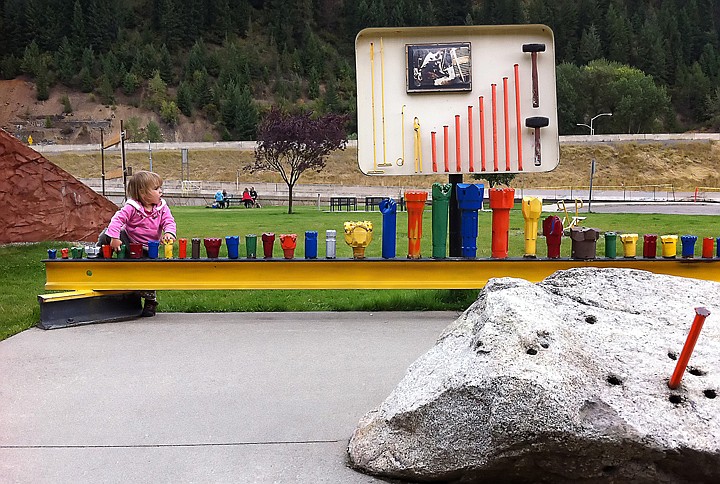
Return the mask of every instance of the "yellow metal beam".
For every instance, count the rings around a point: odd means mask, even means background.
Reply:
[[[264,260],[230,259],[116,260],[67,259],[69,260],[45,260],[47,282],[44,288],[48,290],[103,291],[132,290],[206,290],[229,289],[475,289],[483,287],[491,277],[515,277],[537,282],[557,271],[578,267],[621,268],[636,269],[663,274],[720,282],[720,259],[600,259],[594,260],[536,259],[442,259],[406,260],[402,259],[330,260],[278,259]]]

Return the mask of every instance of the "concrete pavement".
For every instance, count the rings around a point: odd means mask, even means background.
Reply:
[[[160,313],[156,318],[45,331],[33,328],[0,343],[0,482],[64,483],[127,482],[359,483],[382,482],[346,468],[345,446],[360,417],[380,403],[393,389],[413,361],[431,347],[443,329],[459,315],[453,312],[324,313]]]

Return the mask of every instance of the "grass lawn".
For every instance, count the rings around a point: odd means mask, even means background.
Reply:
[[[477,296],[477,290],[415,290],[231,291],[163,291],[159,292],[160,311],[188,312],[263,311],[361,311],[394,310],[465,310]],[[367,257],[381,257],[382,217],[381,213],[326,213],[311,207],[297,207],[292,215],[286,214],[286,207],[269,207],[258,210],[235,207],[225,210],[216,210],[199,207],[174,207],[173,211],[178,225],[178,236],[184,238],[241,235],[240,255],[245,253],[244,235],[252,233],[298,234],[296,257],[304,257],[304,231],[318,230],[318,257],[325,257],[325,229],[337,229],[337,258],[351,258],[352,250],[344,243],[342,226],[345,221],[369,220],[373,222],[375,239],[366,251]],[[0,258],[3,268],[0,280],[5,290],[0,293],[0,340],[33,326],[39,319],[38,293],[43,295],[45,278],[42,260],[47,257],[47,249],[67,247],[73,244],[58,242],[0,246]],[[695,254],[700,255],[702,237],[720,237],[720,217],[634,214],[589,214],[584,225],[606,231],[639,234],[638,252],[642,253],[642,235],[647,233],[660,234],[691,234],[699,236]],[[524,248],[524,221],[519,210],[512,210],[510,222],[510,257],[522,256]],[[482,211],[479,216],[478,257],[490,257],[491,213]],[[407,214],[402,212],[397,214],[397,253],[400,258],[407,255]],[[432,254],[431,229],[431,212],[428,208],[424,214],[424,229],[421,254],[426,258]],[[562,257],[570,256],[570,240],[563,238]],[[546,255],[544,239],[538,237],[538,255]],[[604,241],[601,237],[597,245],[597,254],[604,255]],[[276,238],[275,255],[281,257],[279,242]],[[223,244],[220,257],[227,255]],[[618,242],[618,255],[623,252]],[[257,250],[262,253],[260,241]]]

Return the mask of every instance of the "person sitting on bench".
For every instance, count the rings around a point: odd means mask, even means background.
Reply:
[[[253,206],[254,205],[254,201],[251,196],[249,191],[246,187],[243,192],[242,199],[243,204],[244,202],[245,208],[249,208]]]

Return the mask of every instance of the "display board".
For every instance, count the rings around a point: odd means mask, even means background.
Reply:
[[[356,58],[358,117],[358,162],[363,173],[371,175],[402,175],[541,172],[553,170],[559,162],[554,38],[549,27],[542,25],[511,25],[505,26],[414,27],[410,28],[369,28],[359,32],[355,44]]]

